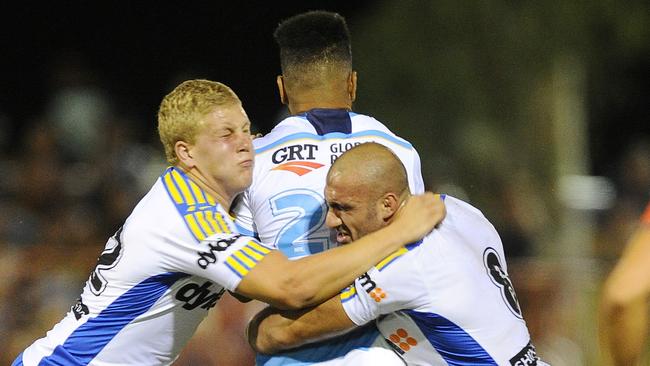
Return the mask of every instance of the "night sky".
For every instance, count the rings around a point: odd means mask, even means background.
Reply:
[[[277,49],[271,34],[280,20],[306,10],[319,9],[337,11],[351,19],[368,1],[296,2],[290,6],[266,6],[237,5],[222,1],[178,3],[139,1],[105,3],[85,2],[76,6],[55,2],[21,3],[17,5],[0,7],[1,37],[0,111],[9,116],[11,132],[17,135],[29,120],[41,114],[48,97],[56,84],[55,70],[62,65],[80,64],[91,72],[96,81],[114,97],[121,113],[136,117],[144,124],[154,124],[157,105],[164,95],[182,79],[200,77],[221,81],[232,87],[242,100],[251,120],[262,131],[268,130],[281,108],[275,89],[275,78],[279,71]]]
[[[202,1],[175,3],[147,1],[115,2],[56,2],[24,1],[0,5],[0,116],[6,116],[0,122],[6,136],[17,136],[44,111],[48,98],[58,84],[54,76],[62,65],[80,65],[88,70],[97,83],[113,97],[119,113],[135,120],[141,133],[153,138],[156,109],[162,97],[181,80],[198,77],[221,81],[232,87],[242,100],[252,122],[262,132],[267,132],[276,120],[281,108],[276,92],[275,78],[279,71],[277,49],[271,34],[280,20],[309,9],[323,9],[341,12],[351,24],[356,19],[372,13],[373,1],[308,1],[246,5],[217,1]],[[596,162],[595,173],[604,173],[617,158],[622,146],[634,136],[650,134],[648,77],[650,61],[645,58],[624,61],[626,57],[613,49],[609,59],[602,60],[598,76],[590,75],[587,113],[591,124],[590,136],[592,156]]]

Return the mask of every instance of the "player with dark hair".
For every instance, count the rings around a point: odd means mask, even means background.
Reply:
[[[337,297],[312,309],[294,312],[281,312],[271,309],[265,310],[253,320],[248,333],[251,344],[261,352],[271,353],[341,333],[376,320],[380,331],[408,365],[546,365],[540,361],[532,344],[512,283],[509,278],[501,241],[495,229],[477,208],[447,195],[445,199],[447,214],[440,226],[422,240],[411,243],[380,262]],[[410,196],[404,168],[397,157],[387,148],[379,144],[367,143],[352,148],[335,161],[328,173],[325,195],[328,206],[327,225],[336,230],[339,243],[346,245],[379,230],[391,222],[400,206]]]
[[[629,239],[622,256],[605,282],[601,304],[600,334],[602,338],[603,345],[616,366],[638,365],[646,342],[648,330],[648,306],[650,295],[650,202],[646,208],[634,233]]]
[[[62,321],[18,356],[12,365],[169,365],[174,361],[201,321],[227,290],[282,307],[295,308],[317,304],[329,298],[382,258],[409,241],[426,234],[442,216],[432,194],[423,195],[409,202],[399,219],[408,229],[395,225],[373,239],[357,243],[351,248],[341,248],[297,261],[289,261],[284,255],[252,238],[240,235],[228,212],[235,196],[250,185],[254,162],[249,120],[236,94],[223,84],[206,80],[191,80],[182,83],[163,99],[158,114],[158,129],[170,167],[162,174],[115,235],[109,239],[78,300]],[[418,217],[428,213],[438,219]]]
[[[287,105],[290,116],[278,123],[268,135],[254,140],[256,163],[253,183],[235,207],[236,221],[241,231],[260,238],[262,242],[272,244],[291,258],[299,258],[327,250],[337,245],[335,234],[324,225],[327,209],[323,195],[326,174],[330,165],[345,151],[361,143],[372,141],[388,146],[394,151],[405,167],[410,190],[416,194],[424,191],[419,155],[409,142],[397,136],[373,117],[352,112],[352,105],[356,97],[357,73],[353,70],[350,37],[345,19],[340,14],[324,11],[310,11],[282,21],[273,34],[280,50],[281,75],[276,78],[281,102]],[[296,365],[327,361],[329,365],[340,362],[355,365],[368,363],[388,365],[392,357],[396,364],[402,363],[391,351],[374,326],[368,326],[334,341],[273,357],[257,356],[258,364],[272,365],[289,364]]]

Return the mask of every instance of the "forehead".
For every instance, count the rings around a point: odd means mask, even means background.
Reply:
[[[360,201],[365,193],[363,189],[361,189],[360,185],[354,183],[354,180],[336,173],[329,176],[325,188],[325,199],[329,202],[336,202],[343,203],[341,202],[352,203]]]
[[[212,111],[207,114],[204,119],[206,129],[211,130],[228,127],[238,127],[249,124],[251,124],[241,104],[238,103],[228,104],[229,105],[218,106],[212,109]]]

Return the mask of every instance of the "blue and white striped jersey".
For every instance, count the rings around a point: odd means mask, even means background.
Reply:
[[[172,167],[163,174],[135,208],[122,227],[108,242],[85,286],[80,298],[63,320],[42,338],[36,341],[19,356],[13,365],[169,365],[175,360],[200,323],[226,290],[234,290],[242,279],[270,250],[252,238],[239,235],[230,217],[216,201],[193,182],[181,171]]]
[[[460,200],[447,196],[445,200],[447,214],[440,226],[421,241],[402,248],[378,264],[340,294],[343,306],[350,319],[359,326],[376,319],[380,331],[409,365],[508,365],[512,366],[543,365],[535,353],[512,283],[509,279],[501,241],[497,232],[479,210]]]
[[[411,192],[422,193],[424,189],[419,156],[410,143],[394,134],[385,126],[374,118],[340,109],[314,109],[302,114],[288,117],[282,121],[267,135],[254,140],[256,154],[252,185],[243,195],[233,210],[239,230],[247,235],[259,237],[262,242],[279,249],[290,258],[294,259],[323,251],[337,245],[334,234],[325,224],[327,209],[323,195],[327,172],[333,161],[345,151],[361,143],[373,141],[386,146],[394,152],[405,166]],[[367,349],[380,336],[374,326],[331,342],[304,347],[301,352],[291,352],[272,358],[258,356],[258,365],[305,365],[320,361],[337,359],[355,348]],[[356,358],[353,364],[360,365],[362,361]]]

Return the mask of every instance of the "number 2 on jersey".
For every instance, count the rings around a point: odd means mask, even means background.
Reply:
[[[317,253],[329,248],[329,231],[321,232],[324,225],[327,209],[322,196],[314,191],[306,189],[294,189],[277,194],[269,199],[272,215],[277,219],[289,220],[282,228],[276,238],[276,246],[289,258]]]
[[[90,288],[93,294],[98,296],[105,290],[107,283],[106,279],[102,276],[101,271],[107,270],[112,268],[117,264],[121,257],[122,252],[122,243],[121,239],[122,227],[108,241],[104,250],[100,256],[98,257],[96,266],[92,272],[89,280]]]

